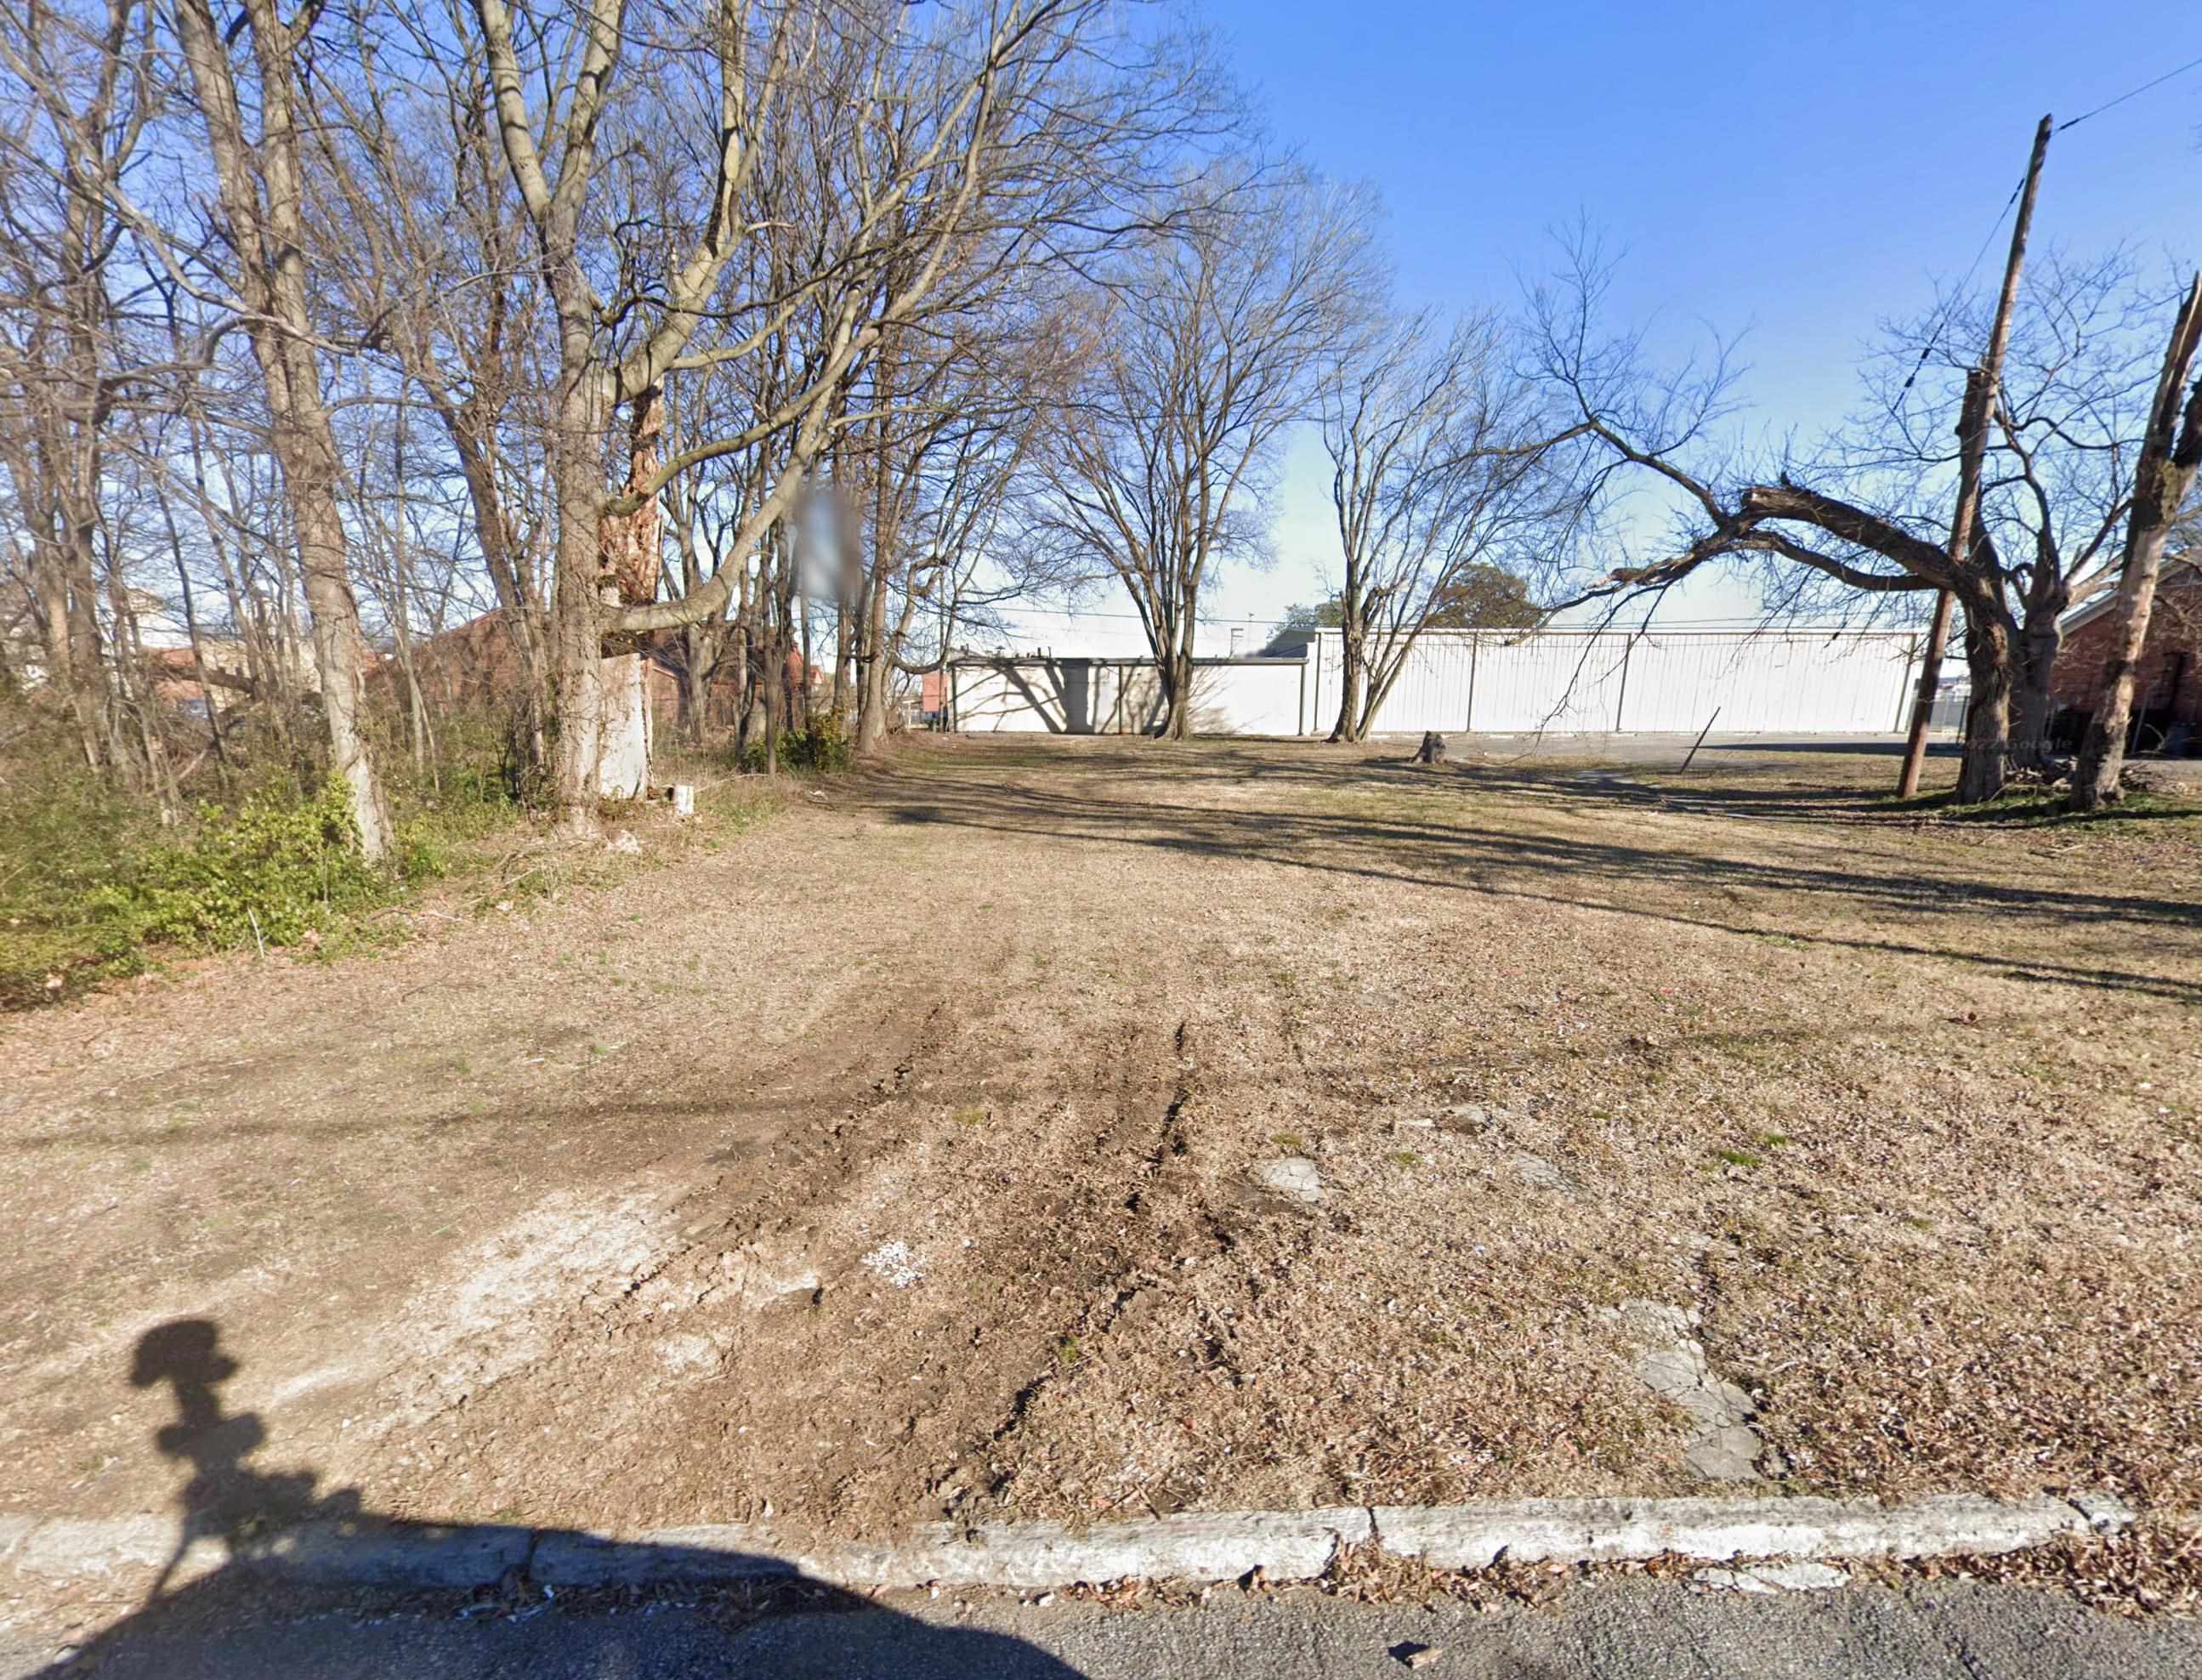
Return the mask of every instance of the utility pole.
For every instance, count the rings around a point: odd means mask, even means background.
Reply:
[[[2022,189],[1999,298],[1985,357],[1968,379],[1966,398],[1961,410],[1959,480],[1949,546],[1952,569],[1961,570],[1969,563],[1978,510],[1988,433],[1999,398],[2000,378],[2041,169],[2053,128],[2052,116],[2045,114],[2038,127]],[[1954,604],[1952,590],[1939,591],[1925,648],[1898,789],[1899,798],[1910,798],[1917,792],[1926,748],[1926,740]]]

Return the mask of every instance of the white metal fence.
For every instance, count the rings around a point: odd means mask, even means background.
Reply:
[[[1915,639],[1901,632],[1548,632],[1435,631],[1421,636],[1374,722],[1375,732],[1675,732],[1700,729],[1716,715],[1724,733],[1872,734],[1903,727]],[[1326,733],[1337,717],[1342,675],[1340,637],[1327,630],[1310,640],[1304,733]]]
[[[1716,717],[1723,733],[1864,734],[1901,729],[1906,715],[1916,639],[1901,632],[1551,632],[1440,631],[1423,634],[1374,722],[1377,734],[1698,731]],[[1152,664],[1139,660],[1016,657],[960,661],[951,668],[954,727],[967,732],[1145,733],[1159,726],[1164,710]],[[1338,632],[1313,633],[1303,657],[1204,659],[1195,665],[1192,722],[1197,733],[1220,734],[1326,734],[1336,720],[1342,672]]]
[[[951,714],[957,729],[968,733],[1142,734],[1159,728],[1166,710],[1155,668],[1151,662],[1108,659],[1022,657],[960,661],[951,667]],[[1202,659],[1194,666],[1192,724],[1197,734],[1286,736],[1299,733],[1308,667],[1301,658]]]

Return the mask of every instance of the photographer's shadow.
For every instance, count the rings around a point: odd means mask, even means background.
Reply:
[[[128,1378],[134,1388],[170,1388],[178,1415],[154,1435],[160,1453],[188,1466],[175,1544],[139,1606],[36,1679],[90,1675],[185,1680],[279,1676],[329,1680],[401,1673],[440,1680],[498,1673],[628,1680],[659,1673],[845,1677],[846,1680],[985,1675],[1004,1680],[1079,1680],[1075,1671],[1037,1647],[1006,1635],[941,1626],[889,1610],[770,1556],[656,1544],[627,1545],[576,1532],[494,1524],[432,1524],[375,1517],[350,1488],[316,1495],[315,1471],[266,1472],[245,1463],[267,1441],[257,1413],[225,1413],[219,1389],[239,1371],[210,1319],[180,1319],[157,1326],[138,1341]],[[592,1579],[679,1583],[674,1599],[615,1605],[605,1595],[557,1596],[528,1577],[527,1564],[547,1550],[584,1562]],[[384,1614],[356,1614],[359,1591],[374,1593]]]

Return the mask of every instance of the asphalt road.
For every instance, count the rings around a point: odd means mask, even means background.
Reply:
[[[419,1614],[174,1615],[156,1608],[120,1624],[68,1664],[0,1635],[0,1676],[54,1677],[85,1672],[134,1680],[685,1680],[743,1677],[850,1680],[1129,1680],[1129,1677],[1344,1680],[1418,1673],[1435,1680],[1669,1679],[1835,1680],[1835,1677],[1950,1677],[1952,1680],[2052,1680],[2052,1676],[2181,1680],[2202,1673],[2202,1624],[2165,1618],[2133,1621],[2087,1610],[2066,1596],[2027,1589],[1937,1583],[1903,1592],[1860,1586],[1829,1592],[1746,1598],[1637,1580],[1576,1587],[1550,1607],[1481,1616],[1468,1608],[1365,1607],[1304,1590],[1251,1597],[1227,1589],[1206,1606],[1122,1611],[1068,1602],[919,1600],[913,1613],[879,1610],[791,1615],[730,1629],[703,1610],[674,1606],[576,1614],[550,1606],[521,1618]],[[1403,1658],[1407,1645],[1438,1648],[1437,1657],[1411,1669]]]

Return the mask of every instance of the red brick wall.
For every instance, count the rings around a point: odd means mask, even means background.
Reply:
[[[521,664],[509,628],[498,612],[492,612],[414,645],[415,666],[429,704],[444,710],[464,706],[494,709],[510,704],[521,687]],[[649,702],[656,727],[670,728],[679,715],[679,680],[674,667],[652,657],[645,670]],[[713,723],[732,723],[734,687],[731,671],[714,683],[709,699]],[[398,669],[394,658],[385,663],[370,681],[397,681]],[[677,645],[674,633],[666,633],[662,641],[668,649]]]
[[[2202,574],[2186,568],[2161,581],[2139,673],[2135,704],[2156,708],[2171,699],[2173,717],[2202,728]],[[2111,610],[2099,615],[2065,635],[2052,674],[2051,688],[2054,704],[2092,712],[2101,703],[2104,669],[2117,628],[2117,614]]]

